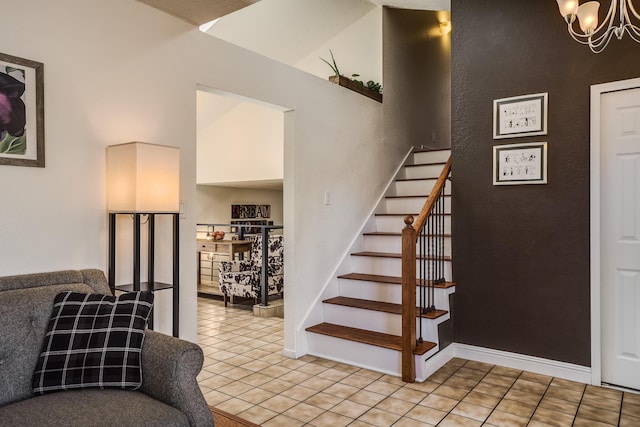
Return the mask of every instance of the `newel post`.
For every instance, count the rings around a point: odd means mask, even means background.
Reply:
[[[416,347],[416,231],[413,226],[414,218],[409,214],[404,221],[406,226],[402,231],[402,380],[406,382],[415,382],[415,366],[414,351]]]

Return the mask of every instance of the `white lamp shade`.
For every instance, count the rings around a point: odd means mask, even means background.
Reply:
[[[578,0],[557,0],[558,5],[561,15],[564,17],[577,14],[578,6],[579,3]]]
[[[577,13],[578,18],[581,30],[586,34],[590,34],[597,28],[598,24],[598,13],[600,4],[596,1],[590,1],[579,6]]]
[[[107,195],[108,211],[113,212],[133,212],[148,213],[179,212],[179,148],[136,142],[107,147]]]

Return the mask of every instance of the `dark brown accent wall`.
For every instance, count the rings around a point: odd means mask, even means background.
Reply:
[[[384,100],[383,104],[385,137],[385,141],[391,144],[409,147],[422,145],[434,148],[449,148],[451,143],[451,70],[450,35],[442,36],[439,29],[439,19],[449,19],[449,12],[431,11],[416,11],[384,7],[383,12],[383,52]]]
[[[546,358],[586,366],[590,366],[589,149],[590,85],[640,76],[640,45],[629,40],[613,41],[603,53],[596,55],[570,38],[554,1],[472,0],[454,0],[452,4],[453,37],[452,46],[453,251],[454,277],[457,282],[455,332],[457,342]],[[492,103],[494,99],[540,92],[549,92],[548,136],[492,140]],[[533,141],[548,141],[548,185],[492,186],[492,145]]]

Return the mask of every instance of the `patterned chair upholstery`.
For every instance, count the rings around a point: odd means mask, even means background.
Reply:
[[[218,262],[220,291],[223,295],[226,307],[229,295],[249,298],[253,298],[256,302],[261,296],[262,243],[262,235],[252,237],[251,260],[222,261]],[[268,237],[268,261],[267,265],[268,275],[268,295],[283,294],[284,278],[283,235],[273,235]]]

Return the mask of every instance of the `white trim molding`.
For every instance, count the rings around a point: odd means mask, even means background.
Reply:
[[[460,358],[502,366],[525,371],[588,384],[591,382],[591,368],[579,365],[520,354],[491,349],[456,343],[455,346],[455,356]]]
[[[605,93],[636,88],[640,87],[640,78],[632,79],[595,85],[591,86],[590,143],[590,277],[591,287],[590,291],[591,313],[591,384],[601,386],[602,361],[601,350],[601,246],[600,223],[601,219],[600,210],[600,178],[601,130],[601,96]]]

